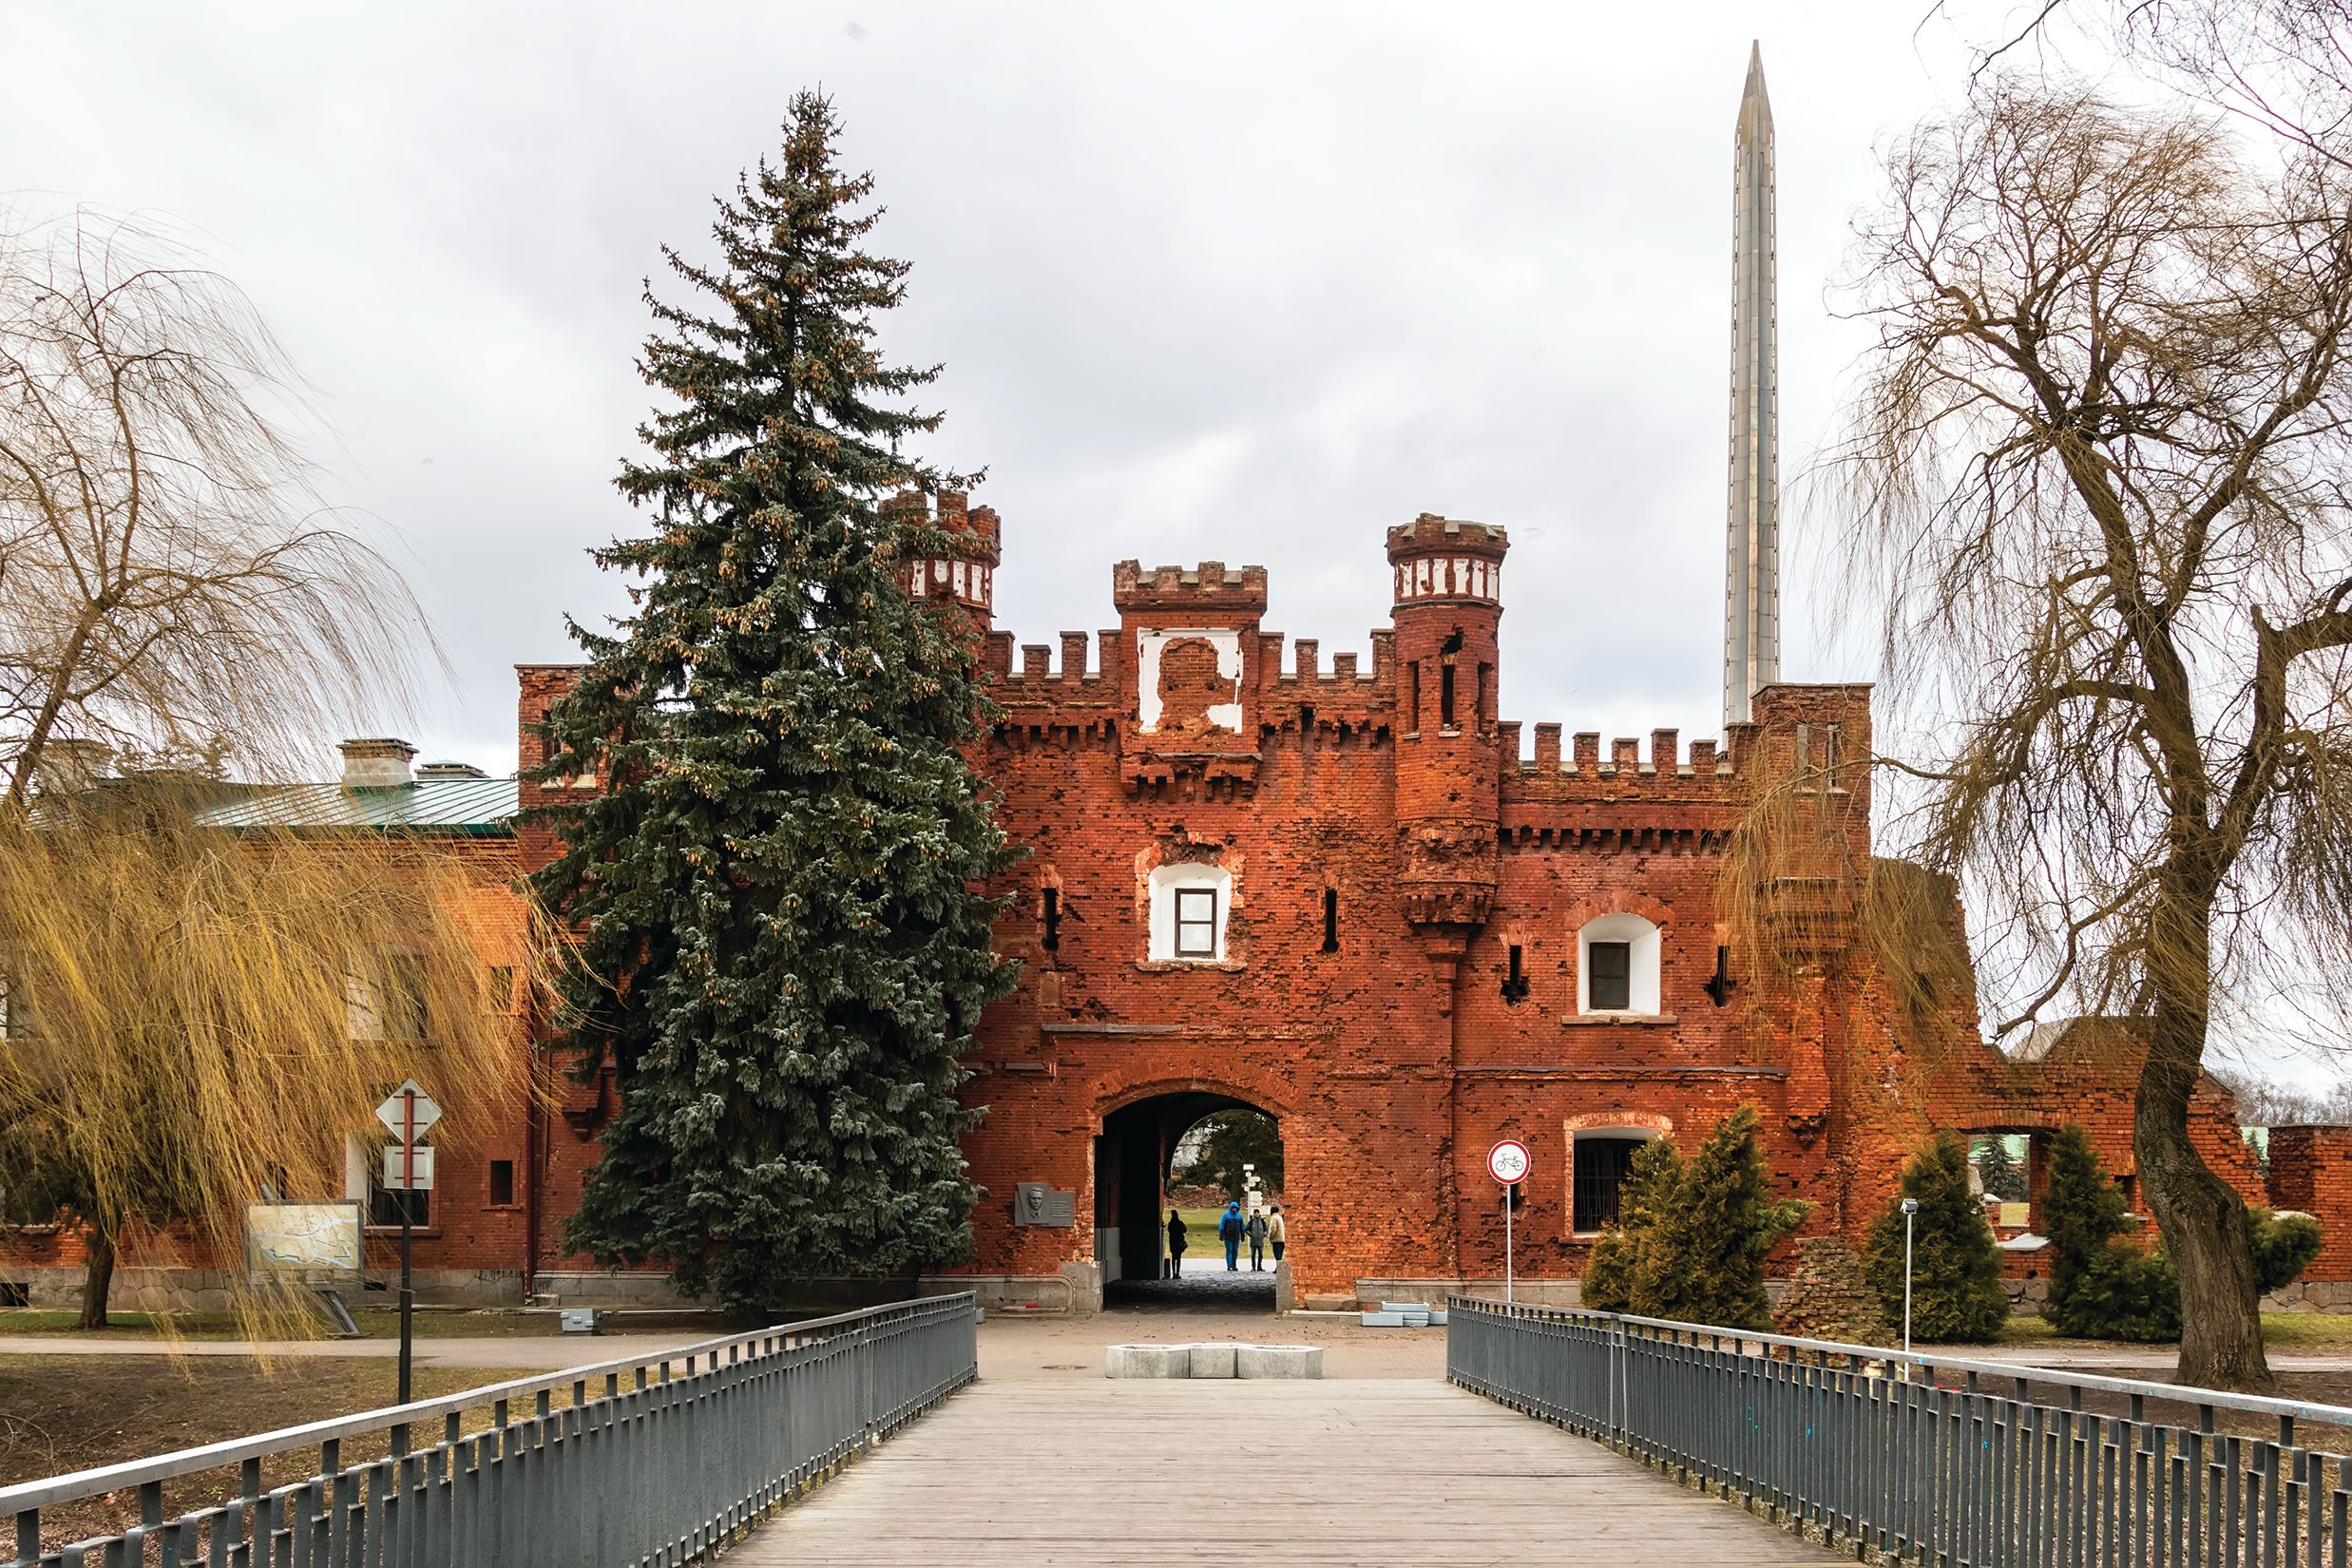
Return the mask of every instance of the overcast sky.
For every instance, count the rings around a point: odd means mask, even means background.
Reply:
[[[512,663],[570,657],[562,617],[608,615],[620,598],[583,551],[638,522],[610,483],[649,399],[633,368],[658,243],[702,244],[712,194],[771,148],[791,92],[817,85],[838,99],[850,163],[872,170],[889,211],[875,243],[914,263],[908,303],[886,322],[886,346],[906,361],[944,361],[935,460],[989,473],[980,493],[1005,520],[998,621],[1025,642],[1111,623],[1111,563],[1261,563],[1271,569],[1270,628],[1360,651],[1387,614],[1382,530],[1427,509],[1511,529],[1501,697],[1505,716],[1616,734],[1717,734],[1730,303],[1731,129],[1751,38],[1761,38],[1778,129],[1784,472],[1824,436],[1856,339],[1824,296],[1855,209],[1876,194],[1874,144],[1958,90],[1962,38],[1902,2],[1616,7],[772,5],[34,5],[0,0],[11,86],[0,100],[1,186],[39,212],[80,201],[157,213],[198,232],[210,257],[247,289],[322,396],[325,488],[395,542],[456,671],[402,727],[432,756],[513,767]],[[1867,666],[1833,646],[1811,574],[1790,561],[1784,668],[1790,679],[1868,678]]]

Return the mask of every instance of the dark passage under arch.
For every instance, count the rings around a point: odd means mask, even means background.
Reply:
[[[1202,1119],[1222,1110],[1249,1110],[1272,1118],[1274,1113],[1238,1097],[1215,1091],[1187,1090],[1153,1097],[1107,1114],[1095,1150],[1096,1255],[1102,1268],[1106,1304],[1133,1306],[1193,1306],[1272,1310],[1273,1271],[1229,1275],[1221,1272],[1222,1248],[1213,1231],[1197,1230],[1189,1238],[1188,1260],[1217,1258],[1217,1272],[1174,1280],[1162,1278],[1170,1170],[1178,1141]]]

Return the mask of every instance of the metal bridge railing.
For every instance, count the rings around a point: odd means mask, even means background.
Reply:
[[[933,1406],[977,1375],[974,1298],[965,1293],[889,1306],[689,1345],[650,1357],[612,1361],[0,1489],[0,1518],[13,1516],[14,1568],[659,1568],[690,1562],[874,1440]],[[44,1548],[42,1512],[135,1490],[141,1522],[94,1539]],[[382,1458],[352,1457],[365,1438],[381,1440]]]
[[[1976,1568],[2351,1568],[2352,1471],[2340,1448],[2352,1439],[2352,1408],[1609,1314],[1455,1297],[1448,1305],[1448,1381],[1667,1469],[1821,1540],[1902,1560]]]

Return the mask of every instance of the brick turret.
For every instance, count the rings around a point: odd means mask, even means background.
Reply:
[[[1401,899],[1404,915],[1434,942],[1432,958],[1459,946],[1488,916],[1497,886],[1500,755],[1496,717],[1501,566],[1509,544],[1504,529],[1425,513],[1412,524],[1388,530],[1387,553],[1392,568],[1397,748],[1396,785]]]
[[[939,529],[956,538],[960,546],[950,553],[920,558],[909,563],[907,579],[910,594],[921,602],[953,603],[966,615],[975,646],[985,641],[992,621],[993,577],[1001,559],[1000,521],[994,509],[986,507],[969,507],[966,491],[942,491],[937,498],[933,520]],[[913,490],[902,490],[884,505],[892,512],[925,513],[926,500]]]

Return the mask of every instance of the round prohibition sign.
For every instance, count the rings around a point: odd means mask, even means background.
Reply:
[[[1498,1182],[1507,1186],[1519,1184],[1528,1174],[1531,1163],[1529,1152],[1524,1144],[1515,1139],[1502,1139],[1490,1148],[1487,1160],[1489,1173]]]

